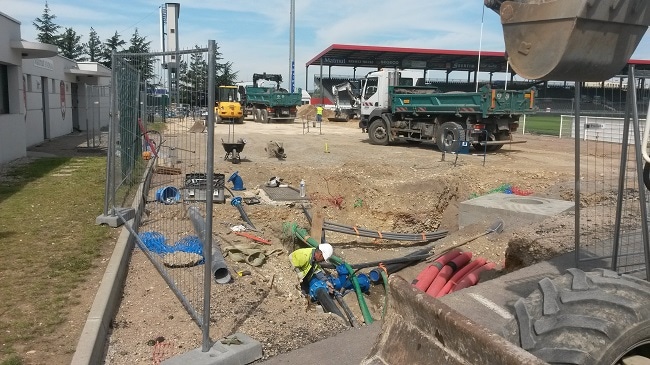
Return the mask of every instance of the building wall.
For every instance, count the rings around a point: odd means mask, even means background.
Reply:
[[[26,82],[27,116],[26,120],[27,126],[26,143],[28,147],[35,145],[49,139],[65,135],[73,132],[72,97],[72,84],[77,82],[75,76],[64,71],[76,66],[75,62],[61,56],[57,56],[47,59],[28,59],[23,61],[23,71]]]
[[[26,155],[25,136],[25,120],[23,114],[24,106],[23,101],[20,97],[22,90],[20,79],[22,73],[21,68],[21,53],[11,48],[11,41],[20,40],[20,23],[5,14],[0,13],[0,64],[7,67],[7,79],[6,88],[3,92],[8,93],[9,104],[8,113],[0,114],[0,163],[11,161]],[[5,85],[0,85],[0,87],[5,87]]]

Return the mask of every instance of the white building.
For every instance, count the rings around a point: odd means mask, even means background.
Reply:
[[[96,63],[86,62],[77,62],[58,55],[57,46],[21,40],[20,23],[7,15],[0,12],[0,164],[25,156],[27,148],[47,140],[68,134],[75,130],[80,131],[108,126],[108,86],[110,82],[110,70]],[[96,113],[97,105],[104,105],[105,110]]]

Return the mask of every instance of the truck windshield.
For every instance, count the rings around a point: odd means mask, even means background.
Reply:
[[[377,77],[373,77],[371,78],[367,78],[365,81],[363,96],[366,100],[376,93],[378,84],[378,79]]]

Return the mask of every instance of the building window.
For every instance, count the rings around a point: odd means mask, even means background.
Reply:
[[[29,75],[26,76],[27,92],[32,92],[33,87],[32,82],[32,75],[27,74]]]
[[[9,114],[9,92],[8,71],[8,66],[0,63],[0,114]]]
[[[52,79],[51,82],[51,93],[56,93],[56,80]]]

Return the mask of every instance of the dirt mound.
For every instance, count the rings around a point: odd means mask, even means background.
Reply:
[[[316,111],[317,105],[307,104],[308,105],[303,105],[299,107],[297,113],[299,118],[308,119],[316,119]],[[330,110],[326,108],[323,111],[323,119],[326,120],[331,117],[335,116],[334,110]]]

